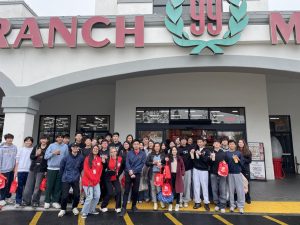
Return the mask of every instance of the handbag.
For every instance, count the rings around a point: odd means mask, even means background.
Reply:
[[[45,191],[46,190],[47,178],[43,178],[40,184],[40,187],[39,187],[41,191]]]
[[[164,173],[164,178],[167,179],[171,179],[171,172],[169,162],[167,162],[166,166],[165,164]]]
[[[154,177],[154,185],[158,187],[161,187],[163,184],[164,179],[164,175],[161,173],[156,173]]]
[[[241,173],[243,181],[243,186],[245,194],[249,193],[248,192],[248,187],[249,183],[246,177],[242,174]]]
[[[4,175],[0,174],[0,189],[3,189],[5,187],[7,179]]]
[[[218,175],[220,176],[227,177],[229,172],[228,165],[224,160],[220,162],[219,161],[218,170]]]
[[[13,180],[12,184],[11,182],[10,192],[11,194],[16,193],[18,186],[18,182],[15,178],[15,180]]]

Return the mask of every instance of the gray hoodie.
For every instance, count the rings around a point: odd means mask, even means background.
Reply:
[[[0,146],[0,171],[1,173],[5,173],[13,171],[15,166],[17,151],[17,147],[14,145],[7,146],[6,143],[1,143]]]

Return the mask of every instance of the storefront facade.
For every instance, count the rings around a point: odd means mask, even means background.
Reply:
[[[300,109],[297,103],[299,94],[300,49],[291,36],[289,43],[285,45],[278,34],[279,43],[271,45],[269,13],[264,1],[250,1],[248,6],[249,24],[243,31],[239,42],[232,46],[223,48],[224,55],[214,55],[207,49],[197,56],[189,55],[192,48],[182,48],[173,43],[172,36],[166,28],[164,22],[164,16],[159,15],[164,1],[105,1],[101,3],[109,5],[106,14],[96,5],[96,15],[132,14],[130,10],[135,5],[139,15],[143,15],[144,24],[143,47],[139,46],[134,36],[126,36],[124,48],[115,47],[118,43],[117,21],[116,16],[107,16],[111,24],[110,27],[102,26],[93,29],[93,37],[98,40],[109,40],[110,44],[103,48],[89,47],[83,34],[82,27],[90,17],[77,17],[77,33],[76,46],[69,46],[72,38],[64,39],[60,34],[56,34],[53,47],[49,48],[49,19],[35,17],[44,47],[33,48],[32,41],[23,41],[20,46],[13,47],[22,28],[25,18],[17,19],[11,18],[12,30],[6,38],[10,48],[0,49],[0,80],[2,107],[0,114],[0,134],[10,132],[16,136],[15,143],[20,146],[25,136],[32,135],[35,139],[44,132],[53,138],[56,133],[70,133],[71,137],[79,130],[90,136],[98,137],[109,131],[120,131],[122,141],[128,133],[141,137],[147,134],[162,140],[180,135],[213,137],[227,135],[233,138],[244,137],[250,142],[261,142],[265,145],[266,179],[274,179],[272,159],[271,132],[288,130],[292,152],[287,156],[289,165],[293,165],[294,156],[300,157],[300,142],[297,137],[300,132]],[[128,28],[137,24],[137,18],[133,15],[124,16]],[[71,27],[73,18],[59,18],[63,25]],[[230,14],[224,12],[223,27],[225,33]],[[287,129],[281,116],[289,116],[290,122]],[[286,12],[281,15],[288,20],[294,12]],[[204,34],[205,40],[210,38],[209,34]],[[273,125],[270,131],[270,120]]]

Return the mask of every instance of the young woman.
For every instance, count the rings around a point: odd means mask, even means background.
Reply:
[[[121,211],[121,185],[119,180],[119,176],[123,171],[122,162],[122,158],[121,156],[117,156],[117,151],[115,147],[111,147],[110,150],[110,155],[108,159],[104,162],[104,182],[106,187],[107,193],[104,197],[101,207],[101,211],[103,212],[107,212],[108,211],[107,206],[111,197],[115,194],[116,205],[115,210],[118,213],[122,212]]]
[[[47,160],[44,159],[45,154],[46,150],[48,147],[48,139],[45,135],[40,138],[39,144],[34,147],[30,155],[31,163],[30,169],[25,187],[25,189],[23,195],[23,201],[22,205],[25,206],[31,205],[35,208],[39,206],[41,192],[40,189],[40,185],[42,180],[46,174],[47,170]]]
[[[133,135],[129,134],[128,136],[127,134],[126,140],[130,145],[131,149],[132,147],[132,142],[134,138],[133,139]]]
[[[30,156],[33,149],[32,144],[33,146],[33,138],[31,137],[26,137],[24,140],[24,146],[20,148],[18,148],[17,152],[16,159],[15,176],[14,174],[15,180],[16,178],[18,182],[18,186],[16,194],[16,202],[15,207],[17,208],[22,204],[23,190],[26,184],[27,179],[29,172],[31,163]]]
[[[153,209],[156,210],[158,209],[157,199],[157,195],[161,190],[161,188],[154,185],[154,179],[156,174],[161,172],[162,167],[165,163],[165,155],[166,154],[162,153],[160,144],[157,142],[156,142],[153,147],[154,147],[152,152],[148,155],[146,162],[146,164],[149,168],[149,174],[151,189],[151,194],[152,200],[154,204]],[[160,201],[161,207],[161,208],[165,208],[165,205],[161,202]]]
[[[171,175],[172,181],[172,187],[174,195],[174,197],[176,200],[175,211],[179,211],[180,196],[181,195],[179,194],[184,192],[184,186],[182,177],[183,177],[185,173],[185,169],[183,160],[182,159],[179,155],[178,152],[177,147],[173,146],[170,150],[171,150],[171,154],[165,160],[170,162]],[[171,204],[170,202],[168,211],[172,211],[173,207],[172,202]]]
[[[153,140],[149,140],[148,147],[147,151],[148,150],[146,153],[146,155],[149,155],[153,150],[154,145],[154,141]]]
[[[102,160],[99,155],[99,149],[98,145],[94,145],[96,146],[93,146],[92,150],[89,156],[85,158],[84,165],[84,171],[82,179],[82,183],[83,187],[86,197],[82,211],[82,217],[83,219],[87,218],[88,214],[91,214],[96,215],[100,213],[96,211],[96,207],[100,197],[101,192],[99,183],[103,168],[102,161]]]
[[[148,174],[149,168],[145,165],[143,168],[141,175],[140,182],[139,190],[138,203],[142,203],[144,201],[149,202],[149,195]],[[144,151],[145,153],[144,144],[143,142],[142,142],[140,142],[140,151]]]
[[[177,137],[175,140],[175,144],[177,148],[181,146],[181,141],[180,137]]]
[[[161,151],[166,155],[167,155],[169,150],[167,144],[164,142],[162,142],[161,145]]]
[[[122,165],[123,163],[122,167],[123,169],[126,165],[126,158],[129,151],[131,151],[130,143],[126,141],[123,143],[123,147],[120,153],[120,155],[122,158]],[[119,174],[119,180],[121,184],[123,183],[122,187],[121,185],[121,190],[122,194],[124,193],[125,189],[124,185],[125,181],[125,174],[124,172]],[[130,203],[131,195],[131,191],[129,194],[128,203]]]
[[[245,201],[249,204],[251,204],[250,187],[250,164],[252,161],[252,154],[248,147],[248,146],[245,140],[244,139],[240,139],[238,142],[238,150],[242,153],[243,159],[243,164],[244,162],[242,169],[242,174],[245,176],[248,181],[248,192],[245,196]]]

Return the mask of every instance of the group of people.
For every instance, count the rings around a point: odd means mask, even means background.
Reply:
[[[162,209],[168,203],[168,210],[173,211],[173,202],[158,202],[158,194],[163,190],[154,183],[157,174],[162,173],[167,164],[171,174],[170,181],[175,201],[175,211],[179,211],[183,207],[188,207],[192,198],[194,202],[194,209],[200,208],[203,199],[205,210],[210,211],[210,199],[215,205],[215,211],[225,212],[227,205],[232,213],[237,207],[240,213],[244,213],[245,200],[250,205],[250,187],[245,195],[243,177],[250,180],[250,172],[251,154],[244,139],[237,142],[226,137],[214,140],[212,147],[207,147],[206,139],[199,137],[194,144],[193,138],[183,137],[161,143],[155,142],[144,136],[142,140],[134,139],[132,135],[128,135],[124,144],[120,142],[119,133],[115,132],[97,140],[85,137],[80,133],[76,133],[74,142],[70,144],[70,136],[56,135],[54,143],[49,144],[47,136],[41,136],[37,145],[33,147],[33,137],[25,137],[23,146],[18,148],[13,143],[14,136],[10,133],[4,136],[5,141],[0,146],[0,176],[4,177],[5,185],[0,191],[0,207],[14,203],[11,198],[10,187],[14,179],[18,184],[15,201],[15,207],[29,206],[36,207],[40,205],[41,190],[40,186],[43,179],[47,179],[46,184],[44,208],[48,210],[51,206],[56,209],[60,209],[58,217],[65,216],[68,201],[72,200],[72,211],[74,215],[79,215],[78,204],[82,203],[81,217],[86,219],[88,215],[96,215],[100,213],[95,209],[100,202],[100,211],[107,212],[110,199],[115,198],[115,210],[118,215],[125,216],[128,202],[132,202],[131,210],[134,212],[138,210],[137,203],[153,201],[153,210],[158,210],[159,204]],[[228,176],[221,176],[218,171],[220,162],[228,164]]]

